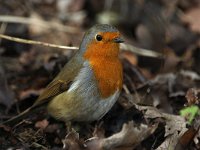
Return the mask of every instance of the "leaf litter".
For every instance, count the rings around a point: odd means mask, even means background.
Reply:
[[[200,55],[200,43],[198,22],[199,2],[195,0],[174,1],[170,3],[164,0],[160,2],[156,1],[146,2],[138,0],[118,1],[111,1],[107,2],[78,0],[77,3],[70,1],[64,4],[60,1],[40,1],[29,0],[22,6],[23,1],[13,1],[9,0],[0,2],[0,15],[17,15],[43,21],[38,23],[43,26],[38,26],[34,24],[9,23],[1,22],[0,31],[6,34],[18,37],[51,43],[73,46],[79,45],[84,31],[95,23],[103,23],[99,18],[106,18],[109,23],[111,14],[117,17],[115,21],[116,25],[120,30],[124,38],[127,43],[143,48],[151,49],[165,54],[165,58],[149,58],[131,53],[122,51],[120,55],[123,64],[124,72],[124,81],[123,90],[118,101],[110,111],[101,120],[90,123],[73,123],[74,132],[69,135],[66,128],[65,124],[52,118],[46,113],[45,109],[32,114],[14,126],[4,125],[0,125],[0,149],[84,149],[88,150],[97,149],[129,150],[172,149],[178,150],[185,149],[200,149],[199,134],[199,113],[195,114],[190,124],[187,116],[181,116],[179,112],[184,109],[192,105],[199,107],[199,99],[200,77],[199,73]],[[73,54],[73,51],[65,51],[52,48],[21,44],[0,39],[0,122],[7,119],[11,118],[32,105],[46,85],[51,81]],[[62,26],[73,27],[70,31]],[[45,28],[46,21],[50,25]],[[62,29],[63,32],[56,30],[56,28]]]

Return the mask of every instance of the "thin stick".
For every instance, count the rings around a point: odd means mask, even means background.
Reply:
[[[6,35],[0,34],[0,38],[6,39],[11,41],[15,41],[16,42],[28,44],[39,45],[50,47],[64,49],[76,50],[79,48],[77,47],[73,47],[60,45],[52,44],[44,42],[30,40],[19,38],[14,37]],[[140,48],[138,48],[128,44],[120,44],[120,48],[124,50],[132,52],[138,55],[149,57],[160,58],[164,57],[163,56],[163,55],[154,51]]]
[[[149,57],[159,58],[163,58],[163,55],[160,53],[154,51],[141,48],[136,47],[129,44],[125,44],[121,43],[120,46],[121,49],[132,52],[138,55]]]
[[[29,24],[34,24],[45,27],[50,28],[55,28],[55,29],[71,33],[77,32],[79,30],[76,28],[68,26],[64,26],[60,24],[53,22],[48,22],[41,19],[38,19],[33,17],[29,18],[16,16],[2,15],[0,15],[0,22],[5,22]],[[120,48],[124,50],[132,52],[138,55],[146,56],[147,57],[162,58],[163,56],[163,55],[157,52],[150,50],[139,48],[133,46],[129,44],[120,44]],[[61,46],[59,45],[42,42],[30,40],[23,39],[0,34],[0,38],[2,38],[13,41],[22,43],[31,44],[40,45],[57,48],[66,49],[71,49],[75,50],[79,48],[77,47]]]
[[[0,33],[0,38],[6,39],[8,40],[17,42],[22,43],[28,44],[41,45],[49,47],[64,49],[78,50],[77,49],[79,48],[77,47],[73,47],[60,45],[52,44],[44,42],[29,40],[24,39],[20,38],[13,37],[1,34]]]
[[[76,33],[81,31],[79,30],[77,30],[79,29],[71,26],[65,26],[63,25],[52,21],[52,22],[47,21],[40,19],[39,19],[32,17],[29,18],[17,16],[1,15],[0,16],[0,22],[14,23],[29,24],[33,24],[39,26],[48,28],[52,28],[58,30],[70,33]]]

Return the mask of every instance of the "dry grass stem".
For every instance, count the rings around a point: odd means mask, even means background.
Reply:
[[[32,17],[29,18],[17,16],[1,15],[0,16],[0,22],[13,23],[30,24],[40,26],[46,28],[54,29],[65,32],[70,33],[77,33],[81,31],[77,28],[73,27],[60,24],[54,21],[47,21],[40,19]]]
[[[138,55],[149,57],[160,58],[164,57],[163,56],[162,54],[154,51],[141,48],[139,48],[129,44],[122,44],[124,43],[120,44],[120,48],[124,50],[132,52]]]
[[[37,41],[24,39],[20,38],[18,38],[6,35],[0,34],[0,38],[2,38],[8,40],[17,42],[27,44],[39,45],[55,48],[65,49],[76,50],[78,49],[78,47],[74,47],[61,45],[52,44],[44,42]],[[149,50],[144,49],[135,47],[129,44],[120,44],[120,48],[123,50],[132,52],[138,55],[149,57],[162,58],[163,56],[162,54]]]
[[[30,40],[19,38],[14,37],[1,34],[0,33],[0,38],[2,38],[8,40],[17,42],[22,43],[28,44],[39,45],[50,47],[56,48],[65,49],[77,50],[79,48],[77,47],[73,47],[60,45],[52,44],[44,42]]]

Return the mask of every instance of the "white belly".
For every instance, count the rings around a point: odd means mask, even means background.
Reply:
[[[90,67],[88,62],[85,62],[83,68],[75,79],[74,82],[69,89],[69,90],[55,97],[53,100],[56,103],[58,103],[57,99],[58,100],[62,99],[65,101],[65,105],[61,105],[56,111],[60,111],[63,109],[67,109],[63,112],[65,113],[61,112],[59,113],[62,114],[62,117],[57,118],[65,121],[67,120],[72,121],[70,120],[77,121],[90,121],[97,120],[104,116],[111,108],[114,104],[119,96],[120,92],[117,90],[114,94],[107,98],[103,99],[99,96],[98,89],[94,75]],[[50,109],[52,109],[50,103]]]

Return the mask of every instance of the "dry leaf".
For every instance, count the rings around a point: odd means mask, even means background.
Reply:
[[[138,61],[137,56],[130,52],[125,52],[127,51],[123,52],[122,51],[121,56],[126,59],[133,65],[137,65],[138,63]]]
[[[165,140],[156,150],[174,150],[178,141],[178,136],[179,138],[178,132],[174,132],[174,134],[172,135],[167,136]]]
[[[194,139],[195,135],[197,134],[199,129],[197,130],[192,127],[186,131],[180,138],[175,148],[175,150],[178,150],[187,149],[188,147]]]
[[[184,16],[181,17],[183,18],[181,18],[184,22],[189,23],[190,27],[192,31],[200,33],[200,20],[196,18],[200,18],[200,7],[197,7],[190,10],[191,11],[186,12]]]
[[[131,121],[127,124],[124,124],[121,131],[107,138],[105,138],[101,139],[97,137],[86,141],[86,143],[88,150],[93,150],[91,149],[99,150],[103,150],[101,149],[107,150],[113,149],[112,150],[119,148],[128,147],[134,148],[139,144],[146,138],[154,132],[157,127],[157,125],[149,127],[147,125],[141,124],[138,128],[134,126],[133,121]]]
[[[157,150],[170,149],[174,149],[178,141],[179,137],[180,137],[184,134],[187,129],[186,127],[186,123],[185,118],[177,115],[173,115],[165,113],[160,112],[159,110],[153,107],[147,106],[136,106],[139,110],[144,111],[144,117],[148,119],[162,118],[164,119],[166,124],[165,127],[165,135],[166,139],[157,149]]]
[[[186,97],[187,100],[189,105],[195,104],[199,104],[200,98],[200,89],[192,88],[190,88],[187,92],[185,97]]]
[[[67,134],[64,140],[62,140],[63,144],[63,149],[66,150],[81,150],[82,145],[83,146],[80,140],[79,139],[79,134],[74,130],[71,131],[71,132]]]
[[[38,128],[45,129],[49,124],[49,123],[45,118],[44,120],[36,122],[35,127]]]

